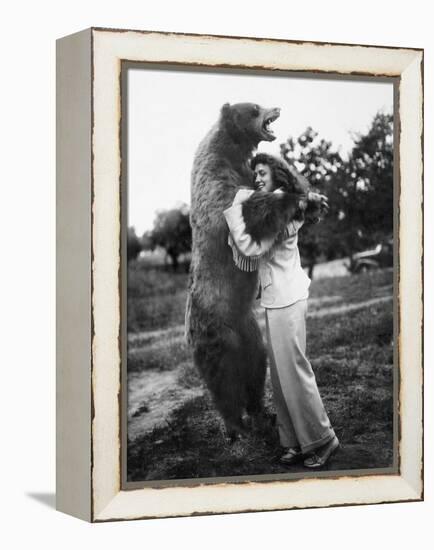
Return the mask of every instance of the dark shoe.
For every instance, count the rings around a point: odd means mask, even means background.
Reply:
[[[303,454],[300,448],[290,448],[285,450],[287,451],[281,456],[280,461],[282,463],[288,465],[292,464],[296,462],[302,458]]]
[[[322,447],[316,451],[304,461],[304,466],[312,469],[316,468],[320,468],[324,466],[333,453],[338,449],[339,445],[339,441],[336,436]]]

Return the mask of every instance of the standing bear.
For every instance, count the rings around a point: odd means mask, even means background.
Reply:
[[[191,195],[192,256],[189,289],[186,311],[186,331],[187,339],[193,350],[194,361],[202,376],[224,421],[228,438],[233,441],[237,435],[246,431],[243,421],[244,412],[259,422],[263,411],[263,396],[266,371],[266,352],[253,309],[258,286],[257,270],[244,271],[235,266],[232,249],[228,244],[228,230],[223,211],[230,207],[240,187],[252,187],[254,178],[249,162],[260,141],[273,141],[275,137],[270,125],[280,114],[279,108],[266,109],[250,102],[231,105],[226,104],[222,107],[219,119],[204,138],[197,149],[192,170]],[[294,216],[298,202],[297,195],[293,193],[276,194],[257,190],[242,207],[250,214],[252,228],[262,227],[262,235],[251,235],[255,238],[274,238]]]

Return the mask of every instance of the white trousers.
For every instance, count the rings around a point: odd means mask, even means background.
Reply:
[[[307,300],[301,300],[285,308],[266,309],[266,319],[267,335],[270,363],[270,371],[279,432],[280,442],[283,447],[295,447],[300,446],[303,453],[310,452],[322,446],[334,437],[334,433],[322,402],[311,365],[306,356],[306,328]]]

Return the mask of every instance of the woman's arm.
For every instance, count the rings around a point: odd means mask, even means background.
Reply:
[[[258,243],[266,239],[270,239],[274,242],[282,233],[285,229],[295,218],[299,207],[300,197],[298,194],[285,192],[277,188],[274,192],[256,191],[243,203],[242,214],[246,227],[246,232]]]
[[[274,242],[274,238],[265,238],[258,241],[254,240],[252,236],[246,231],[246,224],[243,217],[243,203],[234,201],[233,205],[224,211],[224,214],[232,239],[240,253],[244,256],[251,258],[258,258],[260,257],[270,250]]]

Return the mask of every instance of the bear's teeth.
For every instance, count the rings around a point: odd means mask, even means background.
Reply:
[[[273,131],[270,127],[270,125],[273,121],[272,119],[265,121],[264,127],[265,131],[269,133],[273,133]]]

